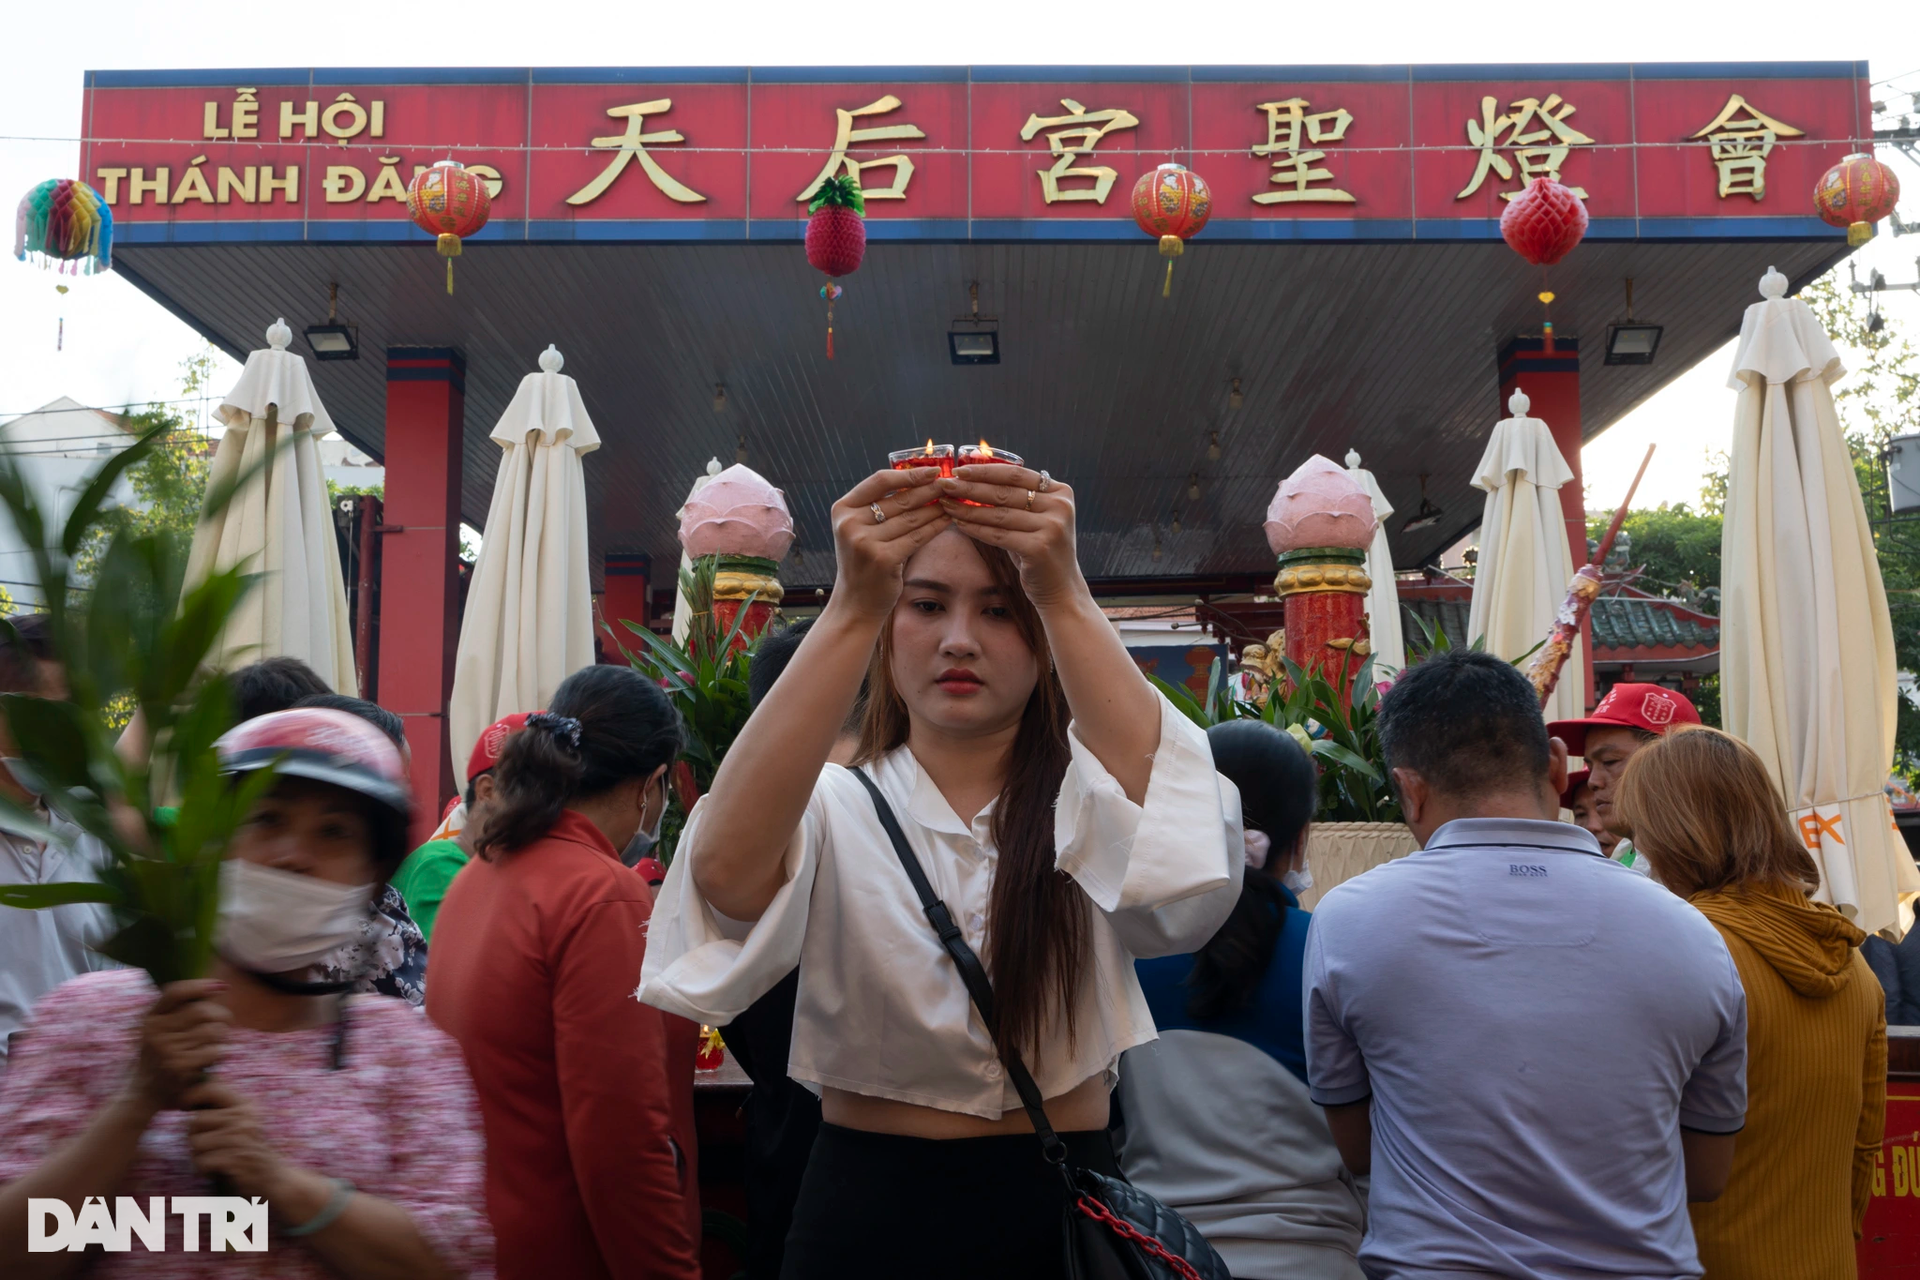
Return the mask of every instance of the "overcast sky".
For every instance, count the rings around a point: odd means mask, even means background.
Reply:
[[[336,0],[321,6],[244,6],[200,0],[94,0],[73,38],[16,21],[0,58],[0,194],[10,201],[47,177],[72,175],[77,165],[83,71],[89,69],[305,66],[1059,64],[1675,61],[1869,58],[1875,79],[1920,71],[1920,7],[1899,3],[1819,7],[1769,0],[1722,3],[1674,0],[1655,6],[1379,2],[1334,6],[1222,0],[1200,5],[1068,3],[1064,0],[976,0],[955,4],[747,0],[675,6],[577,1],[411,5]],[[198,336],[116,276],[78,280],[63,300],[52,276],[11,261],[0,263],[0,419],[64,395],[95,405],[176,397],[179,360],[199,346]],[[1586,448],[1590,506],[1617,502],[1649,440],[1661,441],[1661,461],[1642,492],[1642,502],[1692,499],[1708,452],[1723,447],[1731,424],[1730,349],[1710,357]],[[1894,280],[1914,280],[1920,239],[1883,234],[1858,257]],[[1920,223],[1920,172],[1901,162],[1908,217]],[[1920,298],[1896,293],[1889,309],[1920,333]],[[53,335],[64,313],[67,346],[56,355]]]

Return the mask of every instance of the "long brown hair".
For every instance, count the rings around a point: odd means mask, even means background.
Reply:
[[[1034,654],[1041,674],[1022,714],[991,825],[998,854],[987,916],[986,965],[994,982],[995,1044],[1003,1057],[1017,1052],[1034,1063],[1044,1051],[1040,1033],[1058,1016],[1071,1046],[1075,1037],[1075,995],[1090,958],[1088,901],[1067,875],[1055,869],[1054,805],[1070,756],[1066,733],[1070,717],[1065,695],[1054,670],[1039,614],[1021,586],[1016,566],[1005,551],[975,542],[1014,624]],[[869,763],[906,744],[910,727],[909,712],[892,678],[892,620],[883,629],[871,663],[856,765]]]
[[[1633,754],[1622,777],[1616,804],[1638,851],[1646,855],[1659,880],[1682,897],[1715,890],[1771,884],[1810,894],[1819,886],[1818,870],[1792,825],[1783,800],[1759,757],[1747,744],[1719,730],[1698,726],[1677,727]]]

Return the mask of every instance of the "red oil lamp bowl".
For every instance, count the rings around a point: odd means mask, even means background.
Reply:
[[[977,446],[962,446],[956,463],[960,466],[987,464],[1003,464],[1017,466],[1025,466],[1025,461],[1021,456],[1002,449],[995,449],[983,440]]]
[[[923,447],[896,451],[889,453],[890,468],[897,471],[905,471],[923,467],[938,467],[943,477],[951,477],[954,473],[955,448],[950,444],[935,444],[930,438]]]

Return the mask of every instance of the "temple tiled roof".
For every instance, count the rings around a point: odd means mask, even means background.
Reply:
[[[1592,611],[1592,629],[1596,650],[1665,648],[1718,649],[1720,642],[1719,619],[1692,610],[1676,602],[1627,596],[1596,599]]]
[[[1695,654],[1718,649],[1720,642],[1719,620],[1674,601],[1637,594],[1624,594],[1597,599],[1591,614],[1596,659],[1604,661],[1630,661],[1669,656],[1675,649]],[[1468,643],[1469,600],[1429,598],[1403,599],[1403,608],[1431,627],[1441,627],[1455,647]],[[1416,641],[1418,631],[1410,625],[1405,628],[1410,646]]]

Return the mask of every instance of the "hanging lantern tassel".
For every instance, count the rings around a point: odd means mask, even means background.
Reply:
[[[1184,250],[1184,241],[1177,235],[1169,234],[1159,237],[1159,252],[1167,261],[1167,267],[1163,284],[1163,298],[1170,297],[1171,281],[1175,258],[1181,256]]]
[[[64,343],[64,313],[58,318],[56,349],[57,353],[63,351]],[[68,285],[56,284],[56,289],[63,299],[69,290]]]
[[[453,259],[462,253],[462,242],[459,236],[451,234],[440,234],[437,238],[437,252],[447,260],[447,272],[446,287],[449,297],[454,293],[454,276]]]
[[[1543,354],[1550,355],[1555,353],[1554,331],[1549,312],[1543,322]],[[1543,289],[1537,296],[1543,307],[1543,313],[1555,299],[1555,295],[1552,291]]]
[[[820,296],[827,301],[827,321],[826,356],[830,361],[834,358],[833,315],[833,304],[844,292],[843,288],[830,279],[820,289]]]

